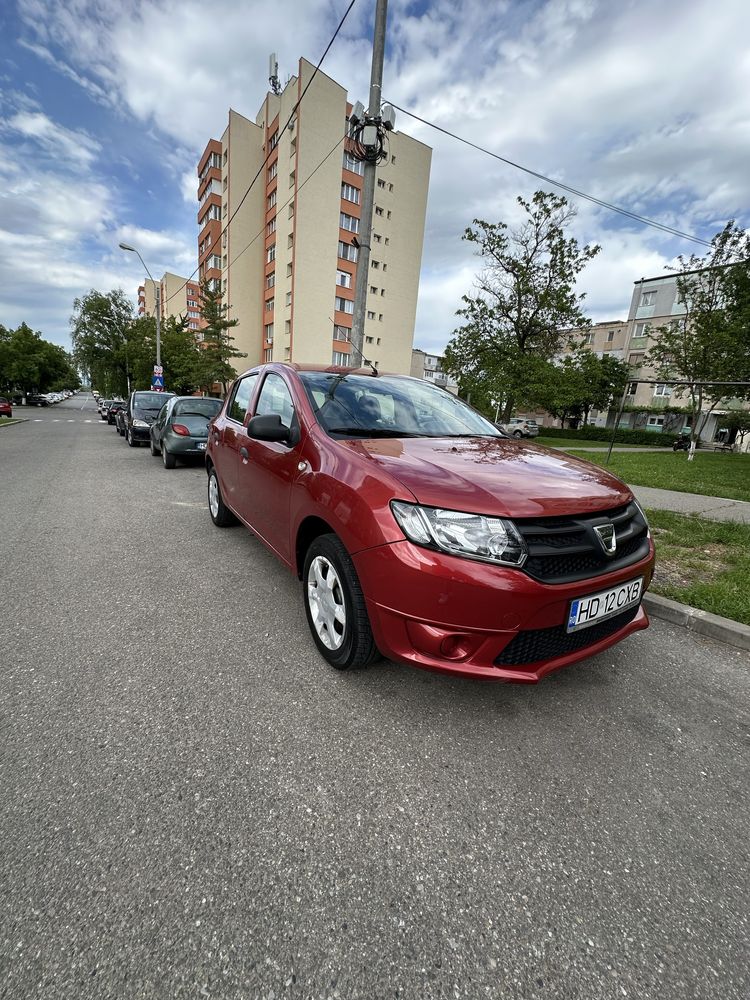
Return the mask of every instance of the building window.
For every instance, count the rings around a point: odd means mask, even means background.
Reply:
[[[642,338],[648,336],[650,328],[650,324],[646,322],[640,322],[635,325],[634,335],[633,333],[634,338]]]
[[[371,267],[375,269],[379,269],[380,265],[379,261],[375,260],[371,260],[370,263]]]
[[[273,311],[275,306],[275,298],[270,298],[265,301],[265,311]]]
[[[277,191],[275,188],[268,197],[267,200],[267,208],[270,209],[276,205],[277,201]]]
[[[287,319],[285,322],[284,330],[285,334],[287,337],[291,336],[291,320]]]
[[[390,210],[388,210],[386,214],[387,219],[391,219],[391,214],[392,214]]]
[[[637,387],[637,382],[631,382],[628,386],[627,395],[632,396],[636,395]]]
[[[649,416],[647,422],[647,428],[659,429],[663,428],[664,422],[664,416]]]
[[[380,243],[381,241],[381,237],[378,233],[373,233],[373,238],[375,242]]]
[[[381,323],[383,320],[383,314],[379,314],[378,317],[378,319]],[[379,345],[380,341],[378,338],[378,343]]]
[[[216,255],[211,255],[208,259],[207,266],[210,270],[210,268],[221,269],[221,259]]]
[[[375,214],[378,216],[383,216],[383,208],[379,206],[375,206]]]
[[[380,178],[377,180],[377,184],[379,188],[383,188],[383,190],[386,186],[386,181]]]
[[[290,289],[286,294],[286,306],[291,306],[292,302],[292,293]]]
[[[359,219],[341,211],[340,216],[340,228],[344,229],[351,232],[358,233],[359,231]]]
[[[366,336],[364,341],[368,344],[372,344],[374,342],[374,338],[371,336]]]
[[[389,245],[390,241],[388,237],[385,237],[385,244],[386,246]]]
[[[267,248],[266,259],[268,264],[269,263],[275,260],[276,252],[276,243]]]
[[[393,183],[389,183],[388,186],[388,191],[393,193],[394,187]]]
[[[295,183],[296,176],[294,171],[292,171],[289,176],[289,187],[293,187]]]
[[[383,288],[381,288],[380,293],[380,294],[382,298],[385,294],[385,289]]]
[[[275,284],[275,271],[273,271],[266,276],[266,288],[272,288]]]
[[[364,164],[353,157],[347,152],[344,153],[343,162],[344,168],[353,172],[359,175],[363,175],[364,171]]]
[[[607,341],[608,343],[612,343],[614,339],[615,333],[615,331],[608,331],[607,337]]]
[[[264,363],[269,363],[272,361],[273,351],[273,347],[264,349],[263,358]]]
[[[640,352],[629,354],[628,358],[628,362],[631,366],[635,367],[639,367],[643,364],[645,353]]]
[[[352,283],[352,274],[346,271],[337,270],[336,280],[336,284],[346,288],[350,288]]]
[[[336,351],[334,350],[332,353],[332,364],[337,366],[346,367],[348,366],[349,354],[344,352]]]
[[[379,337],[377,338],[376,339],[376,344],[378,347],[381,343],[381,338]]]
[[[671,395],[671,387],[667,385],[663,384],[657,384],[654,388],[654,396],[663,397],[667,397]]]
[[[264,325],[264,334],[266,342],[273,342],[274,325],[273,323],[269,323]]]
[[[650,290],[642,293],[641,302],[641,306],[651,306],[655,304],[656,296],[656,290]]]
[[[269,139],[269,150],[273,150],[277,146],[279,139],[279,133],[277,129]]]
[[[368,309],[367,314],[367,319],[370,320],[374,320],[375,318],[375,312],[373,311],[369,311]],[[371,337],[367,339],[371,342],[372,338]]]
[[[268,168],[268,182],[272,181],[277,175],[278,171],[278,161],[276,161]]]
[[[339,240],[338,245],[338,257],[352,262],[356,262],[358,258],[358,249],[352,245]]]
[[[266,231],[266,235],[271,235],[276,229],[276,216],[267,224]]]
[[[294,236],[291,232],[288,236],[287,247],[290,248],[293,246],[294,240]]]
[[[384,272],[387,271],[387,264],[385,263],[383,263],[382,268]]]
[[[293,266],[291,262],[290,261],[287,265],[287,269],[286,273],[287,277],[291,277],[292,276]]]
[[[347,342],[350,340],[351,332],[350,328],[337,324],[334,327],[334,339]]]
[[[349,314],[353,314],[354,308],[354,304],[352,300],[337,296],[335,299],[335,310]]]
[[[294,214],[294,204],[293,202],[289,204],[288,209],[288,218],[292,218]]]
[[[342,183],[341,188],[341,195],[342,199],[358,204],[360,203],[360,190],[352,185],[346,183]]]
[[[372,294],[376,295],[378,291],[377,287],[373,286],[370,286],[369,290],[371,294]]]

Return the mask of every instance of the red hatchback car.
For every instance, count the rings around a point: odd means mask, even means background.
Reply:
[[[4,397],[0,397],[0,416],[4,416],[9,418],[12,417],[12,405],[9,399]]]
[[[207,460],[209,513],[217,527],[243,522],[302,580],[304,603],[313,639],[327,662],[340,669],[361,666],[382,655],[426,668],[478,678],[534,682],[553,670],[599,652],[649,624],[640,602],[653,574],[654,550],[645,516],[626,485],[596,466],[526,442],[508,439],[463,401],[423,380],[358,370],[270,363],[251,370],[234,381],[223,408],[210,424]]]

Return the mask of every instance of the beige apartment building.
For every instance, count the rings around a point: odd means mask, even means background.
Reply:
[[[410,374],[415,377],[426,380],[446,389],[454,395],[458,394],[458,382],[443,370],[443,356],[431,354],[420,349],[413,349]]]
[[[157,293],[161,304],[161,319],[172,317],[176,319],[186,318],[190,329],[194,331],[199,339],[202,322],[200,315],[199,287],[197,283],[166,271],[158,283],[147,278],[138,290],[138,315],[155,316]]]
[[[345,89],[319,71],[301,103],[290,129],[282,130],[316,68],[302,58],[297,72],[280,94],[268,92],[254,122],[230,109],[227,126],[220,140],[210,139],[198,165],[199,276],[222,290],[229,317],[240,320],[232,332],[236,347],[248,355],[237,363],[239,368],[270,360],[359,366],[361,359],[352,357],[351,330],[358,255],[356,239],[360,231],[363,165],[349,154],[345,137],[350,106]],[[410,369],[432,149],[395,130],[388,135],[387,158],[378,165],[363,350],[366,357],[382,370],[408,373]]]

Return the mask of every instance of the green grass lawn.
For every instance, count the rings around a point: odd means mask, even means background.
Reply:
[[[22,422],[20,418],[12,417],[14,418],[0,417],[0,427],[8,426],[17,422]]]
[[[656,570],[651,591],[700,609],[750,625],[750,525],[711,521],[703,518],[649,509],[647,514],[656,546]]]
[[[535,438],[528,439],[530,443],[535,443],[549,447],[553,447],[567,449],[571,449],[587,447],[600,448],[607,448],[609,444],[609,438],[600,441],[596,440],[582,440],[579,438],[566,438],[546,437],[541,434]],[[616,441],[615,448],[632,448],[649,447],[642,445],[622,444]],[[653,447],[660,447],[656,445]]]
[[[614,452],[607,468],[628,483],[724,498],[750,501],[750,455],[718,453],[698,450],[692,463],[687,461],[687,453],[656,452],[652,453],[644,452],[629,454]],[[577,452],[571,450],[571,454],[603,466],[606,454]]]

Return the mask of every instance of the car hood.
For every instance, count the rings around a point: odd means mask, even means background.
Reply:
[[[631,490],[616,477],[589,463],[541,446],[496,438],[478,438],[462,439],[413,438],[356,440],[340,442],[370,463],[374,463],[398,481],[422,504],[493,515],[519,518],[562,515],[605,510],[625,504],[632,498]]]

